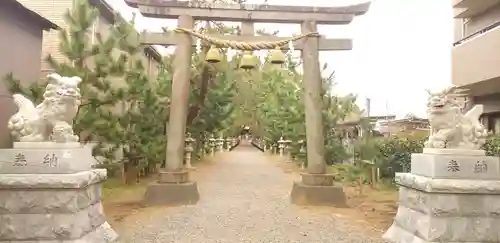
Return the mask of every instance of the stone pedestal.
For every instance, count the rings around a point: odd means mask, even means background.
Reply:
[[[302,182],[294,182],[291,194],[291,203],[299,205],[328,206],[346,207],[346,199],[342,186],[335,185],[334,180],[334,174],[320,174],[302,173]]]
[[[101,184],[106,178],[106,169],[91,169],[95,161],[91,159],[90,150],[77,144],[41,143],[16,143],[14,149],[6,149],[0,150],[0,155],[4,161],[12,161],[12,163],[1,163],[0,186],[0,243],[15,242],[28,242],[51,243],[55,242],[80,243],[101,243],[116,242],[118,237],[106,221],[101,202]]]
[[[16,142],[13,149],[0,149],[0,161],[6,161],[11,163],[0,163],[0,173],[20,173],[27,174],[31,173],[38,174],[61,174],[73,173],[90,170],[97,162],[92,155],[92,148],[78,143],[34,142]]]
[[[392,225],[383,236],[386,241],[396,243],[421,243],[442,242],[446,243],[465,242],[500,242],[500,173],[499,169],[500,163],[499,158],[480,155],[480,153],[463,153],[459,155],[454,155],[444,152],[431,151],[431,154],[412,154],[412,173],[397,173],[396,182],[400,186],[399,197],[399,206],[397,214]]]
[[[196,204],[199,200],[200,197],[196,182],[189,180],[189,175],[188,171],[181,171],[177,172],[160,172],[159,175],[158,181],[148,185],[145,197],[145,202],[150,205],[183,205]]]

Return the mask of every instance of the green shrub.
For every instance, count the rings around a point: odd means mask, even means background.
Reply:
[[[492,136],[488,138],[486,142],[483,146],[483,147],[481,148],[485,150],[487,155],[490,156],[500,156],[500,136],[495,135],[497,136]]]
[[[375,160],[381,171],[381,176],[384,178],[393,178],[395,172],[410,172],[411,156],[412,153],[421,153],[423,149],[427,137],[407,137],[403,138],[399,137],[391,137],[389,138],[384,138],[378,141],[377,150],[378,154],[374,156]],[[500,156],[500,136],[490,136],[487,140],[482,149],[486,150],[486,154],[489,156]]]

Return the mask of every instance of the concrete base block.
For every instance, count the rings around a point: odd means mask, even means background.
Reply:
[[[101,184],[106,178],[106,170],[100,169],[96,169],[72,174],[0,174],[0,243],[15,242],[27,242],[52,243],[56,242],[71,243],[109,243],[117,241],[118,236],[110,227],[106,221],[101,202]]]
[[[395,224],[393,224],[386,232],[382,237],[385,240],[390,242],[401,243],[431,243],[431,242],[423,240],[423,239],[406,230]],[[452,242],[442,242],[445,243],[454,243]]]
[[[184,171],[163,171],[159,173],[159,175],[158,179],[159,183],[184,183],[189,182],[189,172],[186,170],[182,170]]]
[[[105,223],[100,226],[93,231],[84,236],[78,241],[68,241],[68,243],[108,243],[115,242],[118,240],[118,236],[116,233],[106,221]]]
[[[500,196],[500,182],[491,180],[436,179],[406,173],[396,174],[396,182],[400,185],[399,196],[399,207],[392,225],[383,236],[384,240],[393,243],[433,243],[442,242],[447,243],[468,242],[472,243],[483,242],[500,243]]]
[[[109,243],[116,242],[118,236],[114,230],[112,230],[110,225],[106,222],[97,228],[93,231],[83,236],[82,238],[74,240],[55,241],[53,240],[19,241],[23,243],[57,243],[61,242],[64,243]],[[0,243],[11,243],[14,241],[4,241],[0,240]]]
[[[161,183],[155,182],[148,185],[147,190],[145,194],[145,203],[149,205],[185,205],[196,204],[199,200],[200,196],[196,182],[174,183]]]
[[[448,243],[469,242],[473,243],[478,242],[484,242],[499,243],[500,218],[488,216],[465,216],[458,214],[451,216],[439,216],[423,213],[404,206],[400,206],[393,223],[383,236],[383,239],[391,243]]]
[[[334,184],[334,180],[335,176],[332,174],[317,174],[305,173],[301,173],[302,180],[303,184],[311,186],[333,186]]]
[[[292,189],[291,194],[291,200],[292,204],[301,205],[326,206],[347,207],[346,202],[346,198],[342,187],[334,185],[328,186],[317,186],[307,185],[302,182],[295,182]]]

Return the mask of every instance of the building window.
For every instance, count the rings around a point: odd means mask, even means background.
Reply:
[[[496,134],[500,133],[500,120],[499,118],[495,118],[493,122],[494,122],[494,130],[493,128],[494,134]]]
[[[484,115],[483,118],[484,123],[488,131],[493,133],[494,134],[500,134],[500,112],[495,112],[497,113],[489,113]]]

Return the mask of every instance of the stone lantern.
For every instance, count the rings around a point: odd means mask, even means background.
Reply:
[[[303,155],[306,153],[305,142],[304,140],[299,140],[298,143],[300,146],[299,152],[302,156]],[[301,169],[305,169],[305,163],[303,160],[301,163]]]
[[[190,133],[188,133],[186,138],[185,141],[185,167],[186,169],[190,169],[192,168],[191,161],[191,156],[194,149],[193,150],[193,146],[192,146],[195,141],[196,140],[192,138]]]
[[[301,153],[305,153],[306,151],[305,145],[305,141],[303,140],[299,140],[298,143],[300,146],[299,152]]]
[[[284,156],[285,140],[283,140],[283,137],[280,137],[280,140],[278,142],[278,150],[279,156]]]
[[[204,157],[205,155],[206,143],[203,139],[201,145],[201,157]]]
[[[233,139],[229,137],[227,137],[225,141],[226,143],[226,150],[229,151],[230,151],[231,147],[232,147],[232,143]]]
[[[292,141],[287,139],[287,140],[284,141],[284,152],[285,156],[290,157],[291,157],[291,149],[290,144],[291,146]]]
[[[215,140],[213,133],[209,139],[208,138],[210,150],[211,155],[214,156],[215,154]]]
[[[223,151],[223,147],[225,139],[224,139],[222,135],[220,135],[220,137],[216,139],[216,150],[217,152],[221,152]]]

